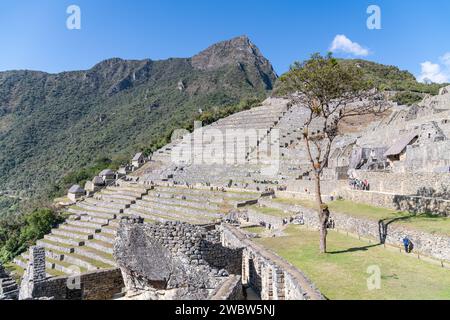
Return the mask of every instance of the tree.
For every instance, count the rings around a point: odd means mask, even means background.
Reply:
[[[304,106],[308,111],[308,118],[303,128],[303,135],[309,160],[315,180],[315,189],[320,225],[320,250],[322,254],[326,252],[327,227],[329,220],[330,213],[327,205],[323,202],[321,192],[321,174],[328,165],[328,161],[333,142],[339,133],[339,124],[344,118],[369,114],[380,114],[387,110],[388,105],[383,94],[378,91],[370,81],[365,80],[364,75],[358,66],[349,64],[343,64],[333,57],[331,53],[324,57],[317,53],[312,55],[310,59],[300,63],[294,63],[289,72],[281,77],[278,93],[286,95],[291,99],[292,103]],[[315,128],[320,128],[319,132],[311,132],[310,128],[313,123]]]

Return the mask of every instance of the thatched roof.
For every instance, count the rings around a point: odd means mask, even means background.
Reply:
[[[405,149],[414,139],[418,137],[418,133],[414,132],[402,136],[396,140],[396,142],[385,152],[384,156],[389,157],[387,156],[392,156],[401,154]]]

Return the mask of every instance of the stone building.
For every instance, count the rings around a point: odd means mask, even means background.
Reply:
[[[67,197],[72,201],[76,201],[80,199],[85,196],[86,192],[85,190],[78,185],[74,185],[69,189]]]
[[[140,168],[145,162],[145,158],[143,154],[144,153],[138,153],[133,157],[132,162],[132,166],[135,168]]]
[[[102,181],[106,184],[109,184],[115,181],[116,180],[116,176],[115,172],[110,169],[105,169],[98,175],[104,180]]]
[[[97,176],[93,178],[92,181],[87,181],[84,188],[88,193],[88,194],[97,192],[98,191],[104,186],[105,186],[105,182],[103,180],[100,176]]]
[[[353,148],[349,157],[349,169],[385,169],[387,159],[385,153],[388,148],[384,147],[357,147]]]
[[[407,147],[414,144],[419,137],[419,133],[414,132],[402,136],[396,140],[396,142],[385,152],[384,156],[387,157],[389,164],[393,171],[400,172],[404,170],[404,166],[406,161],[406,155]]]

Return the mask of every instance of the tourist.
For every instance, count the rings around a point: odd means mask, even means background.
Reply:
[[[411,242],[410,241],[408,237],[406,235],[403,240],[403,242],[404,248],[406,253],[409,253],[411,248],[410,247]]]

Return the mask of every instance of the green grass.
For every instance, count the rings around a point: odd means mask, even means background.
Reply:
[[[256,205],[249,207],[256,211],[262,214],[268,215],[276,217],[285,218],[290,217],[292,216],[292,212],[287,212],[287,213],[282,210],[274,208],[264,207],[260,207]]]
[[[266,230],[266,228],[257,226],[253,226],[255,227],[246,227],[242,229],[245,231],[251,233],[257,234],[261,234],[265,232]]]
[[[71,263],[64,261],[52,259],[48,257],[46,257],[46,262],[59,265],[68,269],[72,268],[70,267],[75,267],[79,268],[82,273],[86,272],[88,270],[85,267],[76,265],[73,263]],[[55,270],[57,271],[59,270],[53,269],[51,270]]]
[[[450,299],[450,271],[443,268],[400,253],[387,250],[380,246],[372,246],[362,241],[333,232],[328,235],[328,254],[319,254],[319,233],[297,226],[290,226],[286,231],[288,236],[273,238],[262,238],[253,240],[277,253],[305,273],[325,296],[330,299],[372,300],[377,299],[404,299],[408,300],[425,299]],[[381,273],[381,289],[369,291],[367,287],[367,280],[370,276],[367,272],[367,268],[373,265],[379,266]]]
[[[329,202],[328,205],[331,212],[337,212],[357,217],[365,218],[377,221],[383,220],[387,223],[392,220],[391,226],[400,225],[405,227],[422,231],[434,234],[450,235],[450,218],[423,214],[415,215],[405,212],[362,204],[346,200],[336,200],[338,201]],[[304,206],[310,208],[317,208],[314,202],[309,200],[287,199],[276,198],[272,201],[288,204]]]
[[[423,214],[417,215],[413,215],[407,212],[404,212],[367,205],[344,200],[329,202],[329,207],[331,211],[340,212],[354,216],[358,216],[378,221],[383,219],[387,224],[390,220],[394,220],[391,225],[401,225],[410,228],[419,230],[430,233],[437,233],[445,235],[450,235],[450,218]]]
[[[70,254],[54,250],[49,250],[52,252],[56,254],[65,256],[66,257],[71,257],[76,258],[80,260],[82,260],[100,269],[108,269],[112,267],[110,265],[100,261],[74,253],[72,253]]]
[[[273,198],[272,201],[284,204],[294,205],[298,205],[307,207],[311,207],[311,208],[315,207],[315,202],[310,200],[303,199],[285,198]]]
[[[20,283],[22,277],[25,271],[23,268],[17,265],[12,262],[9,263],[4,265],[5,270],[7,270],[10,274],[12,278],[16,280],[16,282]]]

